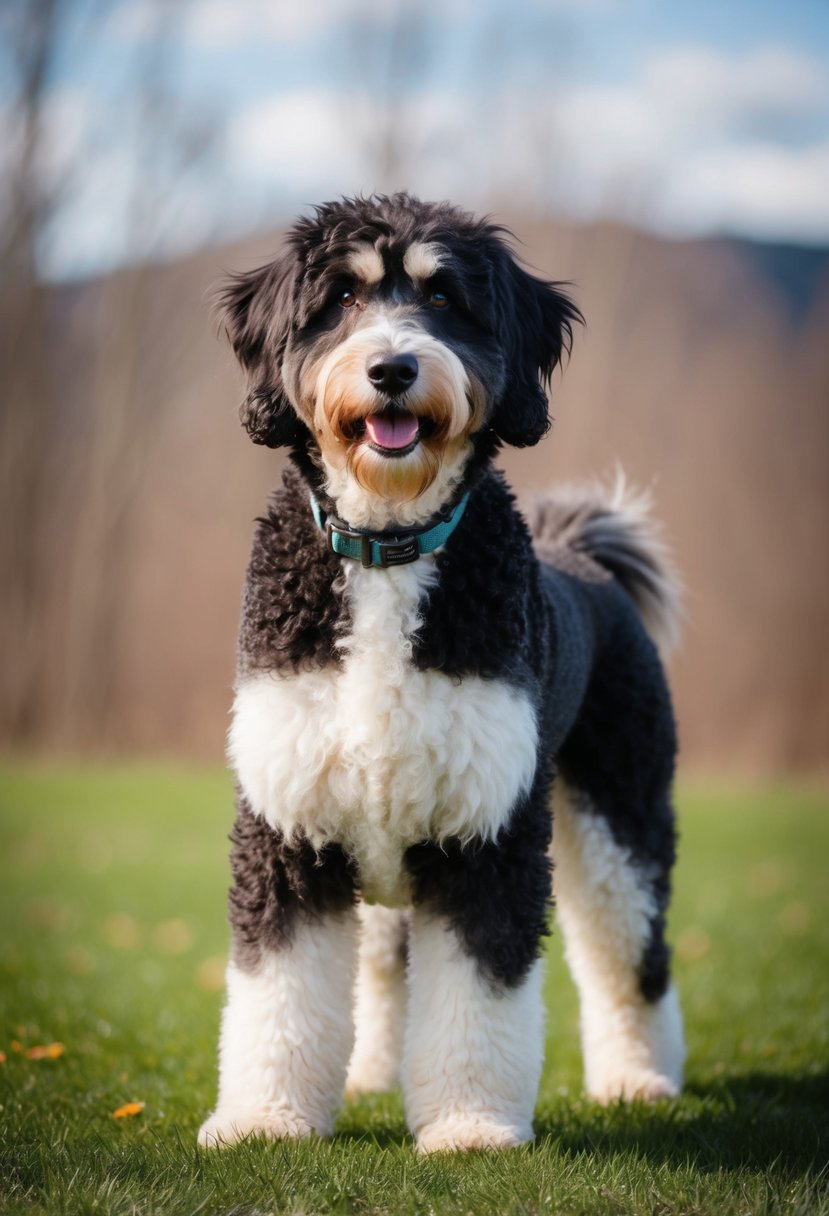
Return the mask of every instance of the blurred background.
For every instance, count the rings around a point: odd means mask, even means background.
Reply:
[[[622,467],[651,491],[688,587],[688,628],[672,666],[685,768],[764,777],[829,773],[829,9],[824,0],[699,0],[305,0],[5,0],[0,11],[0,748],[8,754],[154,756],[222,761],[240,591],[253,520],[279,476],[280,455],[251,445],[235,420],[242,383],[209,315],[209,288],[224,273],[269,259],[294,213],[333,195],[402,189],[494,214],[519,236],[521,257],[546,276],[569,280],[588,322],[553,393],[554,432],[539,448],[503,457],[522,498],[544,485]]]

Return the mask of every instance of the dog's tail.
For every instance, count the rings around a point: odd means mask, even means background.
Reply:
[[[652,639],[665,654],[677,643],[683,617],[681,583],[651,512],[651,495],[629,486],[622,471],[618,468],[613,485],[592,482],[566,487],[537,499],[530,515],[530,527],[539,556],[556,566],[556,553],[562,556],[562,550],[590,558],[613,576],[634,601]]]

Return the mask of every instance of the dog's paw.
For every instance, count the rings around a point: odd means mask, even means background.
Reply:
[[[652,1102],[676,1097],[680,1091],[678,1085],[668,1077],[656,1071],[644,1068],[631,1070],[604,1078],[601,1082],[591,1084],[588,1088],[588,1095],[602,1105],[608,1105],[616,1101],[630,1102],[638,1100]]]
[[[319,1133],[306,1119],[287,1110],[245,1112],[218,1109],[203,1123],[198,1135],[198,1144],[204,1148],[219,1148],[231,1146],[241,1140],[256,1136],[276,1140],[304,1138]]]
[[[423,1155],[446,1151],[467,1151],[479,1149],[501,1150],[517,1146],[532,1139],[532,1129],[519,1127],[513,1123],[497,1121],[493,1116],[478,1112],[450,1114],[421,1129],[417,1137],[416,1149]]]

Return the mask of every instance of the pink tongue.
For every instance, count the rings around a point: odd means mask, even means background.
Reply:
[[[381,447],[389,449],[402,449],[414,442],[418,433],[418,420],[414,415],[408,412],[390,414],[378,414],[367,417],[365,421],[367,433],[372,442]]]

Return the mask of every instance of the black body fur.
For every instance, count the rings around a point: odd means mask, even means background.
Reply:
[[[233,926],[233,959],[241,968],[256,969],[264,950],[276,950],[289,946],[293,927],[299,916],[311,921],[327,914],[340,912],[355,901],[355,875],[342,849],[336,845],[328,845],[316,853],[304,839],[287,840],[251,811],[241,793],[237,797],[237,817],[231,835],[231,866],[234,883],[229,896],[230,919]]]

